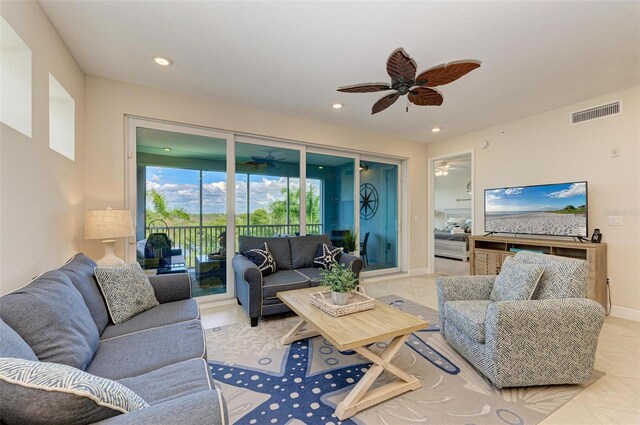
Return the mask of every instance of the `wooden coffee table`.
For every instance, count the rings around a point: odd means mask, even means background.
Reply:
[[[373,364],[336,409],[336,416],[342,420],[348,418],[365,409],[408,391],[421,388],[423,384],[416,378],[390,362],[409,337],[411,333],[429,327],[429,322],[396,309],[376,300],[374,309],[335,318],[325,313],[310,303],[310,295],[320,289],[316,287],[276,293],[278,297],[302,319],[282,339],[282,344],[286,345],[298,340],[321,335],[340,351],[354,350]],[[371,386],[383,371],[391,373],[399,379],[369,391]],[[370,350],[366,345],[392,339],[385,350],[379,355]]]

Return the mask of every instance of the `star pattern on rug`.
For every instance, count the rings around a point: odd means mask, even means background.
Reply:
[[[306,423],[333,425],[355,424],[350,418],[342,421],[335,416],[335,406],[330,406],[323,400],[326,396],[354,385],[366,372],[372,363],[356,364],[309,375],[311,347],[309,339],[305,339],[291,343],[281,374],[274,374],[210,361],[209,366],[214,380],[234,386],[269,395],[268,399],[254,408],[233,424],[239,425],[270,424],[285,424],[294,418]]]
[[[333,265],[338,263],[338,260],[343,251],[343,247],[339,247],[332,250],[327,244],[322,244],[321,248],[322,252],[319,256],[317,251],[316,253],[316,257],[314,260],[314,264],[326,269],[332,269]]]

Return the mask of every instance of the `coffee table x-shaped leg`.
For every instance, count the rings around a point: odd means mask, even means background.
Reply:
[[[409,391],[421,388],[423,384],[415,377],[390,362],[404,344],[411,334],[411,333],[395,337],[381,354],[377,354],[365,346],[354,349],[357,353],[373,363],[366,373],[348,394],[344,400],[339,403],[336,409],[336,416],[342,420],[346,419],[367,408]],[[284,346],[300,339],[321,335],[314,329],[305,329],[306,321],[302,320],[286,335],[281,339]],[[400,379],[370,390],[373,384],[384,370]]]

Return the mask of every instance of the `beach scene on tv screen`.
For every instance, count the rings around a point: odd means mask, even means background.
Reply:
[[[499,233],[513,233],[547,235],[587,236],[587,182],[494,189],[485,190],[485,231]]]

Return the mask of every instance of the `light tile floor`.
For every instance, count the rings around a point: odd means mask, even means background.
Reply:
[[[543,421],[542,425],[578,425],[605,424],[634,425],[640,424],[640,323],[613,317],[607,317],[601,333],[596,358],[595,368],[607,374]],[[374,297],[389,295],[398,295],[437,310],[437,297],[435,285],[436,275],[424,275],[413,277],[402,277],[363,284],[368,294]],[[235,304],[203,309],[202,320],[205,328],[210,328],[249,321],[241,307]]]

